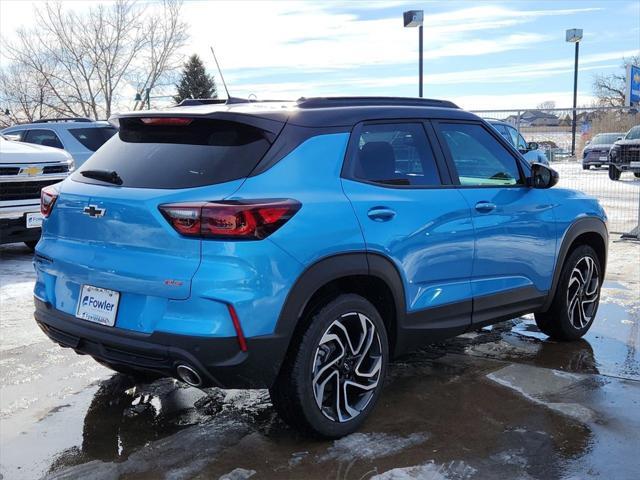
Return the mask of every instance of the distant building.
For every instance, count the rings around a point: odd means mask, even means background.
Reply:
[[[519,123],[517,115],[511,115],[506,118],[505,121],[515,126],[524,127],[547,126],[559,126],[561,121],[556,115],[538,110],[527,110],[520,114]]]

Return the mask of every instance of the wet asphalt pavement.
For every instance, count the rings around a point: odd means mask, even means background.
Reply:
[[[332,442],[312,441],[299,436],[276,417],[265,391],[198,390],[166,379],[142,385],[49,342],[32,321],[31,289],[34,275],[27,250],[19,245],[0,247],[0,472],[3,479],[41,478],[144,479],[264,479],[474,479],[497,478],[538,479],[557,478],[640,479],[640,243],[611,242],[607,279],[595,324],[582,341],[556,344],[540,334],[529,316],[436,344],[393,362],[379,405],[359,433]]]

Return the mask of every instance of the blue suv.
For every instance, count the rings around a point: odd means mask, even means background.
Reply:
[[[126,374],[172,376],[196,387],[269,388],[275,408],[288,423],[311,434],[333,438],[355,431],[373,408],[380,395],[389,360],[424,344],[533,312],[540,330],[556,340],[575,340],[585,334],[595,319],[606,262],[608,238],[605,213],[597,201],[577,191],[554,188],[558,175],[545,165],[531,164],[487,122],[447,101],[394,98],[340,98],[306,98],[295,102],[245,102],[183,106],[164,111],[136,112],[115,116],[119,131],[66,181],[42,191],[43,235],[36,248],[35,317],[40,327],[54,341]]]

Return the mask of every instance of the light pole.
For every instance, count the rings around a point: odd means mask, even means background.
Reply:
[[[583,36],[583,29],[568,29],[566,32],[566,41],[570,43],[575,43],[574,79],[573,98],[573,103],[572,136],[572,145],[571,152],[572,156],[575,156],[576,130],[576,126],[577,120],[576,116],[577,98],[578,63],[579,51],[579,43]]]
[[[419,97],[423,97],[423,19],[424,15],[423,10],[411,10],[403,12],[404,27],[418,27],[419,35]]]

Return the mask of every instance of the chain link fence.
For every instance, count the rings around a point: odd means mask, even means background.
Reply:
[[[489,110],[475,111],[476,114],[488,120],[500,120],[514,127],[524,138],[527,142],[536,142],[553,167],[560,175],[559,186],[579,190],[597,198],[604,207],[609,218],[609,230],[613,233],[628,233],[634,231],[634,235],[638,235],[637,230],[640,219],[640,178],[636,178],[633,173],[623,173],[617,181],[609,179],[607,162],[610,143],[603,144],[600,140],[613,141],[622,136],[632,127],[640,124],[640,112],[620,107],[603,107],[601,108],[576,108],[576,121],[575,149],[572,154],[573,109],[539,109]],[[585,156],[591,164],[588,168],[582,165]],[[599,134],[611,133],[615,135],[594,137]]]

